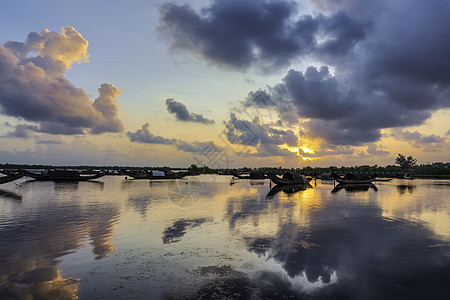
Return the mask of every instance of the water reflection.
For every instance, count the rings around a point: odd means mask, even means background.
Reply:
[[[22,200],[22,195],[14,192],[12,191],[0,189],[0,198],[3,198],[15,200]]]
[[[399,299],[448,298],[450,287],[446,282],[450,275],[450,203],[446,201],[450,186],[447,182],[414,180],[414,193],[399,194],[398,187],[404,184],[399,180],[377,183],[378,192],[371,186],[361,192],[331,192],[334,186],[318,182],[314,187],[290,187],[270,189],[269,184],[252,185],[241,179],[231,186],[228,178],[200,177],[183,180],[151,182],[106,176],[103,184],[55,185],[51,183],[24,184],[15,191],[23,196],[22,201],[12,201],[0,196],[0,298],[56,298],[107,299],[148,298],[207,299],[216,298],[270,299],[274,298],[311,299]]]
[[[397,185],[397,189],[400,195],[405,194],[407,191],[411,195],[416,187],[415,185]]]
[[[183,236],[187,233],[187,229],[192,229],[201,225],[206,222],[210,222],[213,220],[210,218],[201,218],[197,219],[183,219],[175,221],[172,226],[169,227],[164,230],[162,238],[164,244],[176,243],[176,242],[180,241]]]
[[[60,258],[71,253],[75,253],[89,241],[95,259],[105,258],[114,247],[111,241],[114,224],[119,214],[118,206],[111,204],[101,204],[81,205],[83,200],[72,194],[80,191],[78,185],[69,184],[57,185],[46,190],[31,190],[25,181],[22,205],[23,213],[17,214],[13,211],[8,214],[1,215],[0,222],[0,298],[19,298],[58,299],[62,298],[75,299],[80,279],[74,278],[64,278],[58,268]],[[39,195],[38,191],[44,196],[40,199],[32,196]],[[65,201],[69,194],[72,201]],[[89,187],[97,186],[88,184]]]

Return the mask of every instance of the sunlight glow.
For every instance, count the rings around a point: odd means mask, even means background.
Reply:
[[[291,147],[285,144],[279,147],[282,149],[285,149],[296,154],[301,158],[305,161],[312,161],[316,159],[317,158],[304,156],[303,157],[302,153],[310,154],[314,154],[314,150],[309,148],[308,149],[308,144],[304,144],[303,146],[297,147]]]

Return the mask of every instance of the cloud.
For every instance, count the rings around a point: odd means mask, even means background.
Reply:
[[[371,155],[387,155],[391,153],[380,148],[380,147],[373,143],[369,144],[368,144],[366,152]]]
[[[143,127],[135,132],[127,132],[127,136],[128,136],[131,142],[149,144],[174,145],[176,149],[184,152],[195,153],[204,152],[202,151],[208,150],[208,152],[218,152],[222,151],[222,148],[216,145],[212,141],[206,142],[201,142],[195,141],[190,143],[182,140],[176,139],[170,139],[155,135],[149,131],[149,123],[147,123],[141,126]]]
[[[13,126],[6,122],[5,126],[14,128],[14,131],[8,132],[3,136],[1,137],[6,138],[15,138],[28,139],[33,137],[34,136],[33,131],[37,131],[37,127],[35,126],[20,124],[16,126]]]
[[[205,142],[196,142],[189,143],[184,141],[178,140],[175,145],[177,149],[186,152],[196,153],[205,152],[209,153],[212,152],[221,152],[223,149],[215,144],[213,141]]]
[[[35,123],[34,131],[56,134],[80,134],[88,132],[95,134],[107,132],[119,132],[123,130],[122,122],[118,118],[118,111],[115,98],[122,92],[110,84],[102,84],[99,90],[99,97],[92,103],[84,90],[76,87],[63,76],[73,63],[88,62],[87,48],[88,43],[73,27],[63,27],[60,33],[44,29],[39,33],[31,32],[24,43],[20,42],[10,41],[0,45],[0,89],[3,93],[0,97],[0,106],[2,114]]]
[[[127,136],[129,137],[130,141],[134,142],[152,144],[158,144],[171,145],[175,144],[176,140],[177,139],[169,139],[159,136],[154,135],[154,134],[149,131],[149,123],[145,123],[142,127],[142,128],[133,133],[134,132],[127,132]]]
[[[215,124],[214,120],[208,119],[199,114],[194,113],[190,113],[187,108],[183,103],[176,101],[172,98],[168,98],[170,99],[166,99],[166,103],[167,109],[170,113],[175,115],[177,120],[184,121],[189,121],[198,123],[209,124]]]
[[[211,6],[203,8],[200,12],[196,12],[189,5],[178,5],[172,2],[164,4],[161,8],[161,14],[159,31],[168,38],[172,49],[188,51],[218,65],[244,70],[253,65],[258,65],[262,70],[269,71],[286,65],[296,56],[309,52],[315,43],[314,35],[318,28],[317,23],[312,17],[308,16],[299,19],[294,22],[291,20],[297,10],[297,5],[291,1],[259,1],[255,0],[245,1],[234,0],[230,1],[216,1],[212,2]]]
[[[434,111],[450,107],[450,61],[447,56],[450,51],[450,28],[446,19],[450,13],[450,2],[442,0],[423,1],[418,4],[410,1],[393,1],[384,0],[375,2],[347,0],[338,1],[320,0],[312,1],[319,13],[303,16],[295,3],[290,1],[217,1],[197,12],[188,5],[181,6],[171,3],[164,5],[161,10],[160,30],[166,34],[172,48],[193,53],[214,64],[245,71],[253,67],[264,72],[289,67],[295,60],[310,64],[304,71],[290,69],[278,84],[250,92],[241,105],[248,106],[277,107],[281,123],[302,125],[305,136],[322,139],[326,145],[359,146],[381,140],[381,129],[420,125],[431,116]]]
[[[429,146],[440,147],[445,144],[445,139],[441,137],[434,134],[428,135],[424,135],[417,131],[412,132],[407,130],[398,130],[398,129],[393,131],[392,136],[400,140],[406,141],[412,145],[418,148],[424,146],[431,147]]]
[[[233,144],[255,147],[258,153],[247,152],[241,153],[245,155],[265,157],[268,156],[290,156],[294,154],[286,149],[282,149],[278,146],[286,145],[285,144],[292,147],[297,146],[298,139],[295,133],[291,130],[285,130],[273,128],[266,124],[261,123],[258,117],[255,117],[254,120],[250,121],[238,119],[234,113],[231,113],[229,121],[225,125],[226,128],[224,133],[228,141]]]

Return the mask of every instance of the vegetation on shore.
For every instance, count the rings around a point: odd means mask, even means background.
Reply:
[[[165,166],[161,167],[145,167],[123,166],[63,166],[41,165],[17,164],[0,164],[0,169],[47,169],[56,168],[75,169],[116,170],[120,171],[127,170],[151,169],[156,170],[177,170],[186,169],[194,174],[213,174],[220,173],[225,174],[231,171],[246,172],[250,172],[253,170],[259,170],[267,173],[272,172],[280,174],[289,171],[300,173],[312,176],[319,176],[320,174],[330,172],[339,174],[352,173],[363,173],[374,174],[380,177],[388,177],[403,173],[410,173],[420,177],[439,177],[446,178],[450,177],[450,169],[444,164],[439,165],[425,164],[417,165],[417,160],[410,156],[407,157],[402,154],[398,154],[394,165],[381,166],[375,165],[347,166],[335,167],[337,166],[323,167],[312,167],[308,166],[300,168],[264,167],[253,168],[247,167],[228,169],[213,169],[206,166],[198,166],[194,164],[187,168],[173,168]]]

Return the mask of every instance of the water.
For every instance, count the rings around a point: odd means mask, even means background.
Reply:
[[[202,176],[173,181],[126,180],[122,177],[107,176],[92,182],[68,183],[38,182],[26,178],[0,186],[0,298],[39,299],[259,299],[287,298],[382,299],[450,299],[450,196],[450,181],[426,180],[376,182],[377,190],[372,188],[357,191],[343,190],[332,192],[334,184],[318,181],[310,188],[270,193],[269,181],[240,180],[231,185],[229,176]]]

